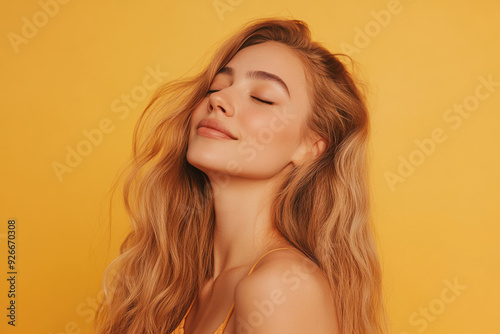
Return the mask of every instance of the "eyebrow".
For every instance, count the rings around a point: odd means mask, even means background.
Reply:
[[[268,72],[262,71],[248,71],[245,75],[249,78],[266,80],[273,81],[277,83],[282,86],[290,98],[289,88],[288,90],[288,88],[284,81],[278,76],[274,74]],[[234,74],[234,70],[232,67],[226,66],[218,70],[217,74],[227,74],[232,76]]]

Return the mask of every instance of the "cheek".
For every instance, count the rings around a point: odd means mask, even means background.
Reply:
[[[280,111],[274,112],[270,111],[264,114],[253,113],[251,117],[246,117],[242,118],[241,128],[245,129],[246,139],[255,141],[257,147],[260,147],[259,151],[264,155],[272,154],[281,156],[284,155],[289,155],[291,151],[295,149],[299,140],[299,135],[300,123],[298,117],[283,117],[284,111]]]
[[[190,131],[190,139],[192,138],[196,130],[196,125],[200,122],[203,117],[203,107],[204,109],[203,102],[202,103],[198,105],[192,113],[190,119],[189,125]]]

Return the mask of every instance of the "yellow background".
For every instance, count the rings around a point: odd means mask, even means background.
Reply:
[[[103,269],[115,255],[129,225],[118,200],[115,204],[112,238],[108,245],[106,193],[130,152],[133,126],[151,95],[150,89],[155,83],[147,70],[159,68],[164,82],[200,68],[207,61],[216,44],[249,19],[276,14],[306,20],[315,38],[334,52],[342,52],[347,45],[358,48],[352,57],[359,62],[370,89],[369,101],[372,118],[371,177],[374,216],[384,272],[384,289],[393,334],[427,333],[499,333],[500,229],[499,124],[500,86],[482,87],[479,77],[500,83],[498,1],[431,1],[427,0],[375,1],[220,0],[227,10],[218,14],[212,1],[68,1],[52,11],[46,22],[39,1],[3,1],[0,16],[1,83],[0,264],[1,333],[89,333]],[[17,226],[17,327],[7,326],[7,220],[15,218]],[[54,170],[54,162],[65,164],[67,149],[78,148],[89,153],[59,180]],[[386,178],[389,173],[397,174],[402,160],[411,158],[418,164],[392,187]],[[98,129],[104,121],[107,132],[92,147],[85,147],[84,130]],[[26,20],[41,25],[25,41],[16,46],[11,43],[14,34],[22,38]],[[458,124],[457,114],[447,110],[466,103],[473,111]],[[424,155],[415,141],[427,142],[430,153]],[[136,99],[126,104],[120,99],[133,93]],[[430,139],[435,128],[445,140]],[[446,282],[462,286],[454,294]],[[363,41],[362,32],[370,34]],[[422,313],[429,309],[427,319]],[[481,99],[474,98],[479,91]]]

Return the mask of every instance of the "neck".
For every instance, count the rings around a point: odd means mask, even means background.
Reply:
[[[284,239],[272,225],[270,215],[270,207],[276,193],[277,177],[266,179],[250,179],[231,176],[227,176],[227,182],[215,181],[211,179],[214,196],[215,222],[214,241],[214,280],[223,272],[236,267],[248,265],[255,261],[257,257],[268,249],[286,245]]]

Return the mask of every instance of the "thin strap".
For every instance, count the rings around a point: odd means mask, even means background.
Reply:
[[[248,274],[245,276],[249,276],[253,271],[258,262],[266,255],[276,250],[287,249],[293,249],[289,247],[281,247],[283,248],[279,248],[273,249],[267,252],[258,259],[252,267]],[[227,316],[225,320],[221,326],[220,325],[219,329],[224,328],[227,324],[234,309],[234,301]]]
[[[276,250],[287,249],[293,249],[289,247],[281,247],[283,248],[279,248],[273,249],[267,252],[258,259],[253,266],[247,275],[248,277],[251,274],[258,263],[263,257],[272,252]]]
[[[185,315],[182,319],[180,325],[179,323],[180,328],[184,328],[185,320],[191,309],[194,303],[195,299],[196,298],[194,298],[191,303]]]

